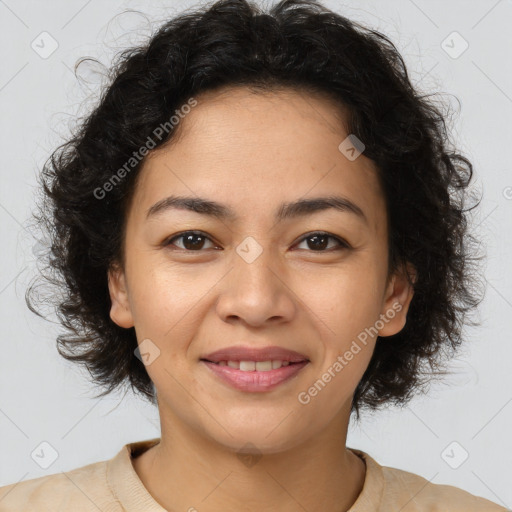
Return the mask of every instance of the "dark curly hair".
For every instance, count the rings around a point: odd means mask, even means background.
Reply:
[[[134,328],[122,329],[111,320],[107,273],[113,262],[123,263],[123,245],[126,216],[142,160],[100,199],[97,192],[169,118],[194,95],[228,86],[244,86],[259,92],[287,89],[326,96],[346,113],[346,127],[365,144],[364,155],[375,162],[385,194],[389,228],[389,273],[410,261],[417,273],[412,300],[404,329],[393,336],[377,341],[372,359],[356,389],[351,406],[359,419],[359,408],[376,409],[385,403],[406,404],[417,389],[423,391],[432,377],[446,373],[442,365],[460,346],[466,315],[481,302],[476,292],[480,280],[473,263],[481,259],[468,251],[477,240],[467,231],[468,214],[477,204],[464,210],[473,171],[471,162],[451,146],[442,109],[412,87],[403,58],[388,38],[309,0],[283,0],[265,11],[246,0],[221,0],[166,21],[145,45],[120,52],[110,70],[110,84],[104,88],[97,106],[74,130],[71,138],[48,158],[39,177],[43,198],[34,217],[49,235],[50,245],[42,277],[61,291],[47,296],[67,332],[57,337],[57,349],[64,358],[81,363],[102,388],[101,397],[125,383],[155,404],[155,389],[141,360],[133,355],[137,345]],[[41,298],[33,282],[25,294],[29,308],[38,315],[34,300]],[[157,148],[177,137],[178,130],[171,130],[155,143]]]

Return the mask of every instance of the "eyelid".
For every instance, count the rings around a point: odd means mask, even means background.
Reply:
[[[337,249],[351,249],[352,247],[346,240],[338,236],[325,231],[312,231],[303,235],[293,244],[294,246],[301,243],[307,239],[315,235],[324,236],[334,239],[338,242],[338,247],[320,251],[309,250],[308,252],[327,253]],[[199,235],[204,237],[216,245],[216,242],[205,232],[198,230],[187,230],[173,235],[165,240],[162,245],[165,247],[172,245],[172,241],[180,238],[188,234],[192,234]],[[202,250],[195,251],[178,248],[175,249],[191,253],[198,252],[205,252]]]

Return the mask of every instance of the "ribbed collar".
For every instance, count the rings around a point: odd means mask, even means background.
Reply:
[[[107,480],[112,491],[126,512],[167,512],[149,493],[138,476],[132,464],[132,459],[160,442],[160,437],[147,440],[126,444],[115,457],[109,460],[107,464]],[[382,467],[366,453],[360,450],[349,448],[353,453],[362,458],[366,465],[366,475],[362,491],[353,505],[348,512],[360,512],[377,511],[381,502],[383,490],[384,480],[382,473]]]
[[[136,472],[132,464],[132,457],[134,457],[160,442],[160,438],[154,438],[152,439],[126,444],[119,452],[116,456],[108,461],[107,470],[107,477],[108,483],[112,491],[126,512],[167,512],[164,508],[156,502],[145,487]]]

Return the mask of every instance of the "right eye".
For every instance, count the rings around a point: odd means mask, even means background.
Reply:
[[[177,247],[180,249],[190,252],[200,252],[204,245],[205,240],[211,241],[211,238],[207,236],[201,231],[188,231],[177,234],[163,243],[165,247],[176,246],[173,241],[183,239],[183,247]]]

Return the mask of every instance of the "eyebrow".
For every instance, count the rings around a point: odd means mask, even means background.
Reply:
[[[347,198],[339,196],[329,196],[304,199],[300,199],[293,202],[283,203],[277,210],[275,214],[276,221],[282,221],[293,218],[301,217],[321,211],[332,209],[353,214],[368,224],[368,219],[361,208]],[[198,197],[178,196],[170,196],[159,201],[149,208],[147,212],[146,219],[172,209],[185,210],[212,217],[233,222],[238,219],[236,213],[227,205],[203,198]]]

